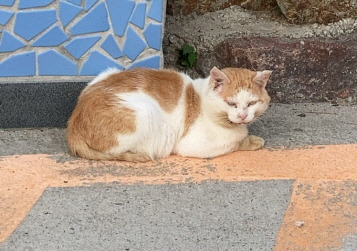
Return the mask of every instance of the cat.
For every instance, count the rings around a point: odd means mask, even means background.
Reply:
[[[135,162],[143,162],[167,157],[171,154],[191,157],[210,158],[222,155],[239,150],[256,150],[263,147],[264,142],[262,138],[248,134],[247,125],[252,122],[267,109],[270,98],[265,88],[272,72],[267,70],[261,71],[255,71],[239,68],[225,68],[221,70],[213,67],[208,78],[192,80],[188,75],[172,70],[157,70],[145,68],[140,68],[124,71],[110,69],[99,75],[85,87],[79,97],[78,102],[69,119],[67,130],[67,141],[72,154],[88,159],[99,160],[119,160]]]

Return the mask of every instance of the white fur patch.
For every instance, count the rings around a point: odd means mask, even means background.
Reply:
[[[249,103],[252,102],[258,101],[258,97],[247,90],[241,90],[237,95],[232,98],[228,98],[228,101],[235,103],[237,107],[229,107],[228,113],[228,117],[232,122],[240,124],[241,123],[248,123],[252,122],[255,117],[255,114],[260,105],[263,105],[259,102],[256,103],[256,104],[249,106]],[[245,116],[246,114],[246,118],[244,120],[239,116]]]
[[[121,72],[122,71],[116,68],[109,68],[105,71],[104,71],[101,73],[94,79],[89,83],[88,84],[87,86],[90,86],[103,80],[109,77],[110,75]]]
[[[121,104],[136,112],[136,126],[137,124],[136,132],[131,135],[118,135],[119,146],[111,150],[115,152],[133,151],[146,153],[148,155],[153,159],[165,157],[170,154],[177,140],[177,133],[182,125],[175,120],[175,111],[169,114],[164,111],[156,100],[150,96],[140,91],[139,92],[123,93],[117,94],[118,100]]]

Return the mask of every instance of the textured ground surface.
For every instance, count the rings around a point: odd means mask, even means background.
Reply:
[[[272,104],[267,113],[251,127],[251,132],[265,138],[267,144],[265,149],[252,152],[239,152],[212,159],[193,159],[174,156],[154,163],[135,164],[119,162],[101,162],[81,160],[70,156],[65,143],[65,130],[56,128],[0,130],[0,137],[0,250],[195,250],[357,250],[357,238],[357,117],[356,106],[343,107],[326,104],[300,104],[292,105]]]

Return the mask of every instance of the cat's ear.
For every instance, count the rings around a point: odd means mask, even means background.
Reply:
[[[269,70],[266,70],[262,71],[258,71],[256,75],[253,79],[254,82],[258,85],[263,88],[265,88],[266,85],[272,73],[273,72]]]
[[[227,76],[221,71],[218,68],[214,67],[213,67],[210,72],[210,80],[214,90],[219,93],[223,90],[222,89],[223,85],[227,84],[228,82],[229,81]]]

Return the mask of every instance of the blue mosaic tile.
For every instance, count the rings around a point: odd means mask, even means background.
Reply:
[[[57,21],[56,10],[49,9],[51,10],[44,10],[24,11],[18,12],[16,16],[14,28],[14,33],[28,40],[32,39],[34,37]]]
[[[5,10],[0,10],[0,24],[2,25],[6,25],[11,18],[13,16],[14,12]]]
[[[18,7],[20,9],[24,9],[37,7],[41,7],[46,6],[55,1],[56,0],[20,0]]]
[[[16,0],[0,0],[0,5],[5,6],[13,6],[15,1]]]
[[[82,8],[76,5],[62,1],[61,0],[59,7],[59,16],[63,26],[65,27],[79,14],[82,9]]]
[[[97,75],[101,72],[109,68],[117,68],[121,70],[125,69],[119,64],[115,61],[103,55],[100,52],[96,51],[92,51],[90,55],[86,62],[84,63],[80,72],[80,75],[87,76],[93,76]]]
[[[88,11],[98,0],[86,0],[84,9],[86,10],[84,11]]]
[[[17,0],[0,0],[0,45],[0,55],[3,60],[0,64],[0,74],[8,76],[23,76],[50,75],[54,76],[67,75],[96,75],[109,67],[125,68],[118,62],[124,62],[127,68],[143,67],[160,68],[161,57],[163,26],[163,14],[164,0]],[[30,51],[30,53],[13,54],[20,49]],[[22,67],[22,61],[27,62],[30,66]],[[2,8],[1,6],[13,6],[10,8]],[[45,52],[41,47],[48,47]],[[60,54],[66,49],[66,54]],[[24,69],[19,69],[19,65]]]
[[[137,3],[134,10],[132,15],[130,19],[130,22],[138,27],[142,29],[145,27],[146,9],[146,3]]]
[[[146,47],[146,44],[134,30],[130,27],[129,26],[126,36],[126,40],[124,44],[123,51],[123,52],[126,56],[132,60],[135,60],[141,53]]]
[[[149,10],[148,11],[147,16],[159,22],[163,22],[162,21],[163,3],[162,0],[151,0],[151,2],[152,2]]]
[[[18,39],[10,33],[9,32],[5,30],[2,35],[2,37],[0,45],[0,52],[12,52],[25,46],[26,44]]]
[[[64,46],[71,55],[77,59],[78,59],[87,52],[90,48],[94,46],[94,44],[102,37],[97,35],[97,36],[82,37],[78,37],[74,39],[69,42]]]
[[[146,67],[150,68],[159,69],[160,65],[160,56],[153,56],[151,57],[150,57],[140,61],[138,61],[131,65],[129,69],[138,68],[144,68]]]
[[[68,37],[61,28],[57,25],[45,33],[35,41],[34,42],[32,45],[33,46],[37,46],[42,47],[46,46],[48,47],[53,46],[57,46],[68,40]]]
[[[88,34],[86,33],[102,32],[107,31],[109,28],[108,17],[106,8],[104,2],[102,2],[90,11],[80,20],[70,29],[70,33],[73,35]]]
[[[102,44],[101,47],[109,54],[115,59],[116,59],[122,56],[123,54],[115,40],[112,34],[110,34],[105,40]]]
[[[1,77],[18,76],[34,76],[36,73],[36,56],[34,51],[30,51],[32,52],[27,52],[18,54],[11,56],[0,63],[0,75]]]
[[[161,43],[162,29],[162,25],[160,24],[156,24],[150,23],[146,28],[144,31],[144,36],[147,42],[148,46],[154,49],[159,50],[161,49]]]
[[[54,76],[77,75],[77,67],[76,63],[75,63],[59,53],[53,49],[52,49],[38,55],[38,59],[39,75],[44,76]]]
[[[123,36],[127,27],[128,22],[134,8],[135,4],[135,2],[128,0],[106,0],[106,1],[108,8],[109,14],[115,34],[118,36]]]
[[[66,0],[71,3],[79,6],[80,4],[81,6],[81,1],[83,0]]]

